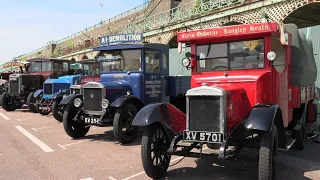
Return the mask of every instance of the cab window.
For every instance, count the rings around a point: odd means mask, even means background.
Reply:
[[[117,71],[141,71],[141,50],[116,50],[118,51],[113,51],[103,52],[101,56],[98,58],[102,60],[102,71],[104,72]]]
[[[37,72],[41,72],[41,62],[31,62],[31,72],[36,73]]]
[[[92,76],[99,76],[100,74],[100,64],[98,63],[91,63],[87,64],[83,64],[83,75]]]
[[[146,68],[146,72],[151,72],[153,73],[160,72],[160,54],[159,52],[147,51],[145,53],[145,60]]]
[[[52,68],[51,64],[52,66],[51,62],[42,62],[42,70],[43,72],[47,72],[52,70]]]
[[[197,46],[197,72],[205,72],[227,70],[252,69],[257,69],[264,68],[264,39],[253,39],[253,40],[218,43],[202,45]]]

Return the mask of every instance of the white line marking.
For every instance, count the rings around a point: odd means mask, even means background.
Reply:
[[[109,176],[109,179],[113,180],[117,180],[111,176]]]
[[[44,151],[47,152],[52,152],[55,151],[41,141],[26,130],[20,126],[15,126],[17,129],[27,137],[37,145]]]
[[[70,146],[76,144],[82,143],[86,141],[80,141],[78,142],[72,143],[64,145],[58,144],[57,145],[64,149],[68,149],[65,147]]]
[[[4,114],[0,112],[0,116],[6,120],[10,120],[10,118],[5,115]]]
[[[51,128],[51,126],[46,127],[36,128],[31,128],[35,131],[38,131],[40,129]]]
[[[63,146],[63,145],[57,144],[59,146],[64,149],[68,149]]]
[[[80,179],[81,180],[95,180],[93,178],[89,177],[90,178]]]
[[[145,171],[141,171],[143,172],[140,172],[136,174],[131,176],[124,179],[122,180],[126,180],[131,179],[135,177],[145,173]],[[177,161],[183,158],[184,157],[179,157],[177,158],[176,158],[170,161],[171,162]],[[202,150],[208,149],[208,147],[204,148]]]

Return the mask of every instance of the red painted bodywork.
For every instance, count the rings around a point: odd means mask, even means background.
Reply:
[[[227,112],[228,132],[232,131],[239,123],[245,120],[254,106],[259,103],[274,104],[279,104],[282,112],[284,126],[287,127],[292,118],[293,108],[300,108],[300,105],[306,101],[310,101],[313,97],[312,88],[305,90],[306,96],[302,96],[301,87],[292,86],[291,65],[292,67],[291,52],[291,36],[289,33],[288,41],[288,45],[283,45],[286,55],[286,66],[283,72],[279,73],[266,57],[267,53],[272,50],[271,41],[271,37],[279,35],[278,27],[276,23],[263,23],[259,24],[252,24],[223,27],[185,32],[178,33],[178,42],[183,43],[189,43],[191,47],[191,63],[192,69],[191,88],[199,87],[203,83],[208,83],[209,86],[215,86],[224,89],[227,93],[227,102],[226,106]],[[264,38],[265,69],[259,69],[233,70],[205,72],[196,72],[196,45],[202,44],[242,40],[252,39],[253,38]],[[185,119],[179,119],[182,124]]]
[[[100,76],[82,76],[81,79],[81,85],[83,85],[89,82],[100,82]]]

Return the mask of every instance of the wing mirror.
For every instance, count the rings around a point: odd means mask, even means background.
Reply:
[[[183,58],[181,63],[182,63],[183,66],[187,68],[187,70],[190,70],[191,60],[191,54],[192,53],[188,52],[185,54],[185,58]]]

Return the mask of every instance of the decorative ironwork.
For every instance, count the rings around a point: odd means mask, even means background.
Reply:
[[[189,3],[184,4],[175,8],[165,11],[155,15],[139,19],[135,21],[129,23],[126,28],[123,29],[123,33],[143,32],[162,27],[171,25],[175,23],[184,21],[188,20],[193,17],[204,15],[210,11],[214,12],[214,11],[235,5],[242,4],[245,0],[214,0],[202,1],[196,0]]]

